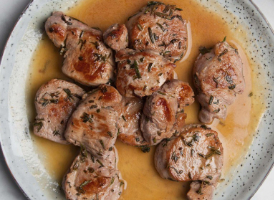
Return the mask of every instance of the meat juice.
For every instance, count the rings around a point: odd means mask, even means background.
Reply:
[[[253,135],[255,131],[264,110],[264,105],[260,103],[260,97],[253,98],[252,94],[257,94],[260,89],[259,85],[255,84],[255,76],[253,71],[254,67],[257,63],[253,63],[244,50],[245,44],[244,38],[249,34],[243,28],[233,29],[231,24],[226,23],[221,15],[212,12],[193,0],[163,0],[162,2],[170,4],[174,4],[178,7],[184,9],[181,13],[184,19],[188,21],[188,25],[191,30],[189,39],[191,44],[186,56],[183,60],[176,63],[177,66],[176,71],[179,79],[188,82],[194,88],[191,75],[194,62],[199,53],[199,46],[211,47],[221,40],[226,36],[229,43],[238,49],[244,65],[243,73],[245,78],[246,87],[244,93],[238,96],[233,105],[228,108],[228,115],[225,121],[215,120],[210,126],[215,130],[219,132],[219,136],[224,148],[224,165],[222,178],[229,179],[228,175],[237,165],[246,153],[253,139]],[[129,146],[117,141],[115,146],[117,147],[119,155],[119,162],[118,167],[128,184],[127,190],[122,193],[121,198],[125,200],[138,199],[146,200],[157,199],[185,199],[189,187],[189,183],[182,183],[161,179],[154,167],[153,158],[155,148],[151,148],[150,153],[144,153],[138,148]],[[83,0],[74,7],[65,13],[82,21],[92,27],[98,27],[104,31],[111,25],[115,23],[125,23],[128,17],[132,15],[145,5],[147,1],[143,0],[134,1],[118,0]],[[37,91],[42,84],[54,78],[69,80],[61,71],[63,57],[59,55],[59,51],[48,38],[45,33],[34,54],[29,73],[29,79],[27,83],[26,97],[29,121],[33,123],[35,115],[34,98]],[[38,153],[47,170],[51,177],[61,185],[62,178],[78,153],[79,149],[71,145],[61,145],[31,134]],[[198,119],[199,105],[196,101],[193,105],[185,108],[187,115],[186,124],[199,123]]]

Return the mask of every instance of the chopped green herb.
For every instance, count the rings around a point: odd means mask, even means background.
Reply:
[[[155,144],[156,142],[156,138],[154,136],[153,141]]]
[[[214,98],[211,94],[209,101],[209,105],[211,105],[213,101]]]
[[[135,70],[137,78],[141,78],[141,75],[139,70],[138,65],[135,59],[133,65],[133,66]]]
[[[156,92],[162,95],[166,95],[166,93],[159,91]]]
[[[207,132],[206,137],[209,137],[215,134],[213,133],[208,133]]]
[[[62,90],[67,94],[69,100],[73,100],[73,95],[69,89],[66,88]]]
[[[78,193],[85,193],[85,190],[82,188],[87,185],[91,182],[91,180],[87,180],[85,181],[78,187],[77,188]]]
[[[114,182],[115,177],[112,177],[110,184],[111,186]]]
[[[91,108],[89,109],[97,108],[99,106],[95,105],[93,105],[89,107]]]
[[[109,130],[107,133],[111,138],[113,136],[111,132]]]
[[[127,121],[124,115],[122,115],[123,120],[126,121]]]
[[[149,36],[152,43],[155,43],[155,39],[151,29],[152,28],[148,27]]]
[[[90,43],[94,44],[95,47],[98,51],[99,47],[99,44],[97,40],[96,42],[92,42]]]
[[[206,47],[200,47],[199,50],[199,52],[203,55],[210,52],[212,49],[212,48],[207,49]]]
[[[100,167],[104,167],[103,163],[98,159],[96,160],[100,165]]]
[[[122,180],[120,183],[120,187],[124,185],[124,182]]]
[[[201,184],[199,189],[196,193],[200,195],[204,194],[202,192],[202,184]]]
[[[156,23],[161,29],[163,32],[166,30],[160,23]]]
[[[216,113],[219,113],[220,112],[220,108],[217,109],[212,112]]]
[[[214,151],[214,155],[215,154],[221,155],[221,151],[215,148],[215,147],[210,146],[207,148],[210,148],[213,153]]]
[[[202,126],[201,124],[201,128],[206,129],[204,130],[209,129],[206,125],[203,124]]]
[[[120,133],[120,129],[118,127],[117,136],[118,137]]]
[[[150,152],[150,147],[145,145],[146,146],[142,146],[140,147],[143,153],[144,152],[145,153]]]
[[[201,137],[197,134],[199,133],[195,133],[193,137],[193,140],[196,142],[198,142],[200,138]]]
[[[82,116],[80,117],[84,123],[88,122],[92,123],[93,122],[92,117],[93,119],[93,115],[90,115],[85,112],[84,112]]]
[[[53,99],[48,99],[42,98],[41,101],[42,106],[45,106],[51,103],[56,104],[58,104],[59,100],[57,99],[55,99],[51,98]]]
[[[179,158],[176,154],[177,153],[173,152],[171,158],[176,164]]]
[[[57,131],[55,127],[55,131],[54,129],[53,134],[54,136],[59,135],[60,135],[60,133],[58,129]]]
[[[205,155],[204,155],[200,153],[198,153],[199,156],[203,158],[205,158]]]
[[[140,31],[144,29],[142,27],[138,22],[137,26]]]
[[[169,167],[169,168],[174,170],[177,174],[182,174],[183,172],[183,170],[178,171],[175,167]]]
[[[219,54],[218,59],[220,61],[221,61],[221,57],[227,53],[228,51],[228,49],[226,49],[221,53]]]
[[[99,140],[100,143],[103,148],[104,150],[105,148],[104,144],[102,140]]]
[[[227,37],[225,36],[222,42],[225,42]]]
[[[209,175],[205,177],[209,179],[212,180],[213,177]]]
[[[44,120],[42,119],[36,119],[36,120],[33,125],[35,128],[37,125],[38,129],[37,127],[38,133],[40,131],[43,126],[43,122],[39,120]]]
[[[236,85],[237,84],[233,84],[234,85],[230,85],[228,88],[231,90],[235,89]]]
[[[150,72],[152,67],[153,63],[149,63],[148,68],[148,72]]]

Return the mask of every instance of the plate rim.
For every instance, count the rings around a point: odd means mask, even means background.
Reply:
[[[28,10],[31,5],[36,2],[41,0],[29,0],[31,1],[27,4],[18,17],[9,34],[4,45],[3,51],[1,52],[0,59],[0,68],[2,67],[2,63],[5,51],[6,51],[7,47],[8,44],[11,38],[11,36],[14,31],[14,30],[18,25],[18,24],[22,19],[24,15]],[[3,134],[1,130],[0,132],[0,148],[2,152],[5,163],[8,169],[13,180],[16,184],[25,197],[30,200],[31,199],[26,193],[18,182],[14,174],[10,168],[6,156],[7,158],[7,156],[3,147],[1,144],[2,143],[2,139],[1,135]],[[255,188],[248,198],[249,199],[250,199],[255,195],[258,190],[262,185],[272,170],[274,170],[274,157],[272,163],[267,172],[264,176],[262,180],[258,183],[257,187],[253,187]],[[259,8],[256,3],[253,2],[253,0],[248,0],[254,8],[259,14],[265,22],[269,28],[273,36],[274,36],[274,27],[272,27],[268,20]],[[253,141],[251,144],[252,145]],[[1,79],[0,81],[1,83]]]

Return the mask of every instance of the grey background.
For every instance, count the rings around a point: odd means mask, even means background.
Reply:
[[[0,54],[1,56],[4,49],[5,44],[17,20],[22,12],[31,0],[0,0],[0,6],[1,4],[0,11]],[[1,150],[0,152],[0,200],[25,200],[27,199],[20,190],[13,178],[6,164]],[[274,170],[272,170],[261,187],[259,189],[252,199],[253,200],[274,200]],[[258,6],[262,11],[267,18],[273,28],[274,26],[274,14],[273,10],[274,6],[274,0],[253,0]]]

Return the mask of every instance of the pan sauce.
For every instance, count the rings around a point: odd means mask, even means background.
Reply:
[[[255,63],[252,63],[245,54],[242,47],[245,46],[244,38],[247,34],[246,32],[234,30],[218,15],[210,12],[195,1],[191,0],[171,1],[163,0],[164,3],[174,4],[183,9],[182,14],[183,18],[187,20],[191,29],[191,38],[192,47],[188,57],[184,58],[184,62],[178,62],[176,70],[179,79],[190,83],[193,88],[191,73],[192,67],[197,56],[199,47],[202,46],[210,47],[222,40],[227,35],[227,41],[238,49],[244,64],[244,74],[246,85],[244,93],[237,98],[233,105],[229,107],[227,119],[222,122],[215,119],[211,126],[214,129],[219,131],[219,136],[223,144],[224,150],[224,161],[223,178],[226,178],[226,174],[241,161],[252,141],[253,135],[259,122],[261,116],[264,110],[264,106],[260,102],[260,98],[255,98],[249,96],[250,92],[256,93],[260,88],[252,82],[253,78],[252,70]],[[144,200],[159,199],[182,199],[186,198],[186,193],[189,187],[189,183],[180,183],[162,179],[155,170],[153,162],[154,148],[151,149],[150,153],[143,153],[140,149],[123,144],[117,140],[116,144],[119,154],[119,168],[124,178],[128,183],[128,189],[122,193],[121,199],[140,199]],[[82,21],[93,27],[100,27],[104,32],[111,24],[118,23],[124,23],[127,18],[139,10],[148,1],[142,0],[135,1],[117,0],[84,0],[66,13],[71,16],[77,18]],[[58,78],[69,80],[66,76],[61,73],[62,58],[59,54],[59,51],[48,38],[45,33],[34,55],[30,70],[29,80],[27,84],[27,92],[28,117],[30,122],[33,122],[35,117],[34,98],[36,92],[41,85],[53,78]],[[34,143],[37,148],[37,151],[49,174],[60,184],[63,176],[69,167],[78,152],[78,148],[71,145],[61,145],[38,137],[32,134]],[[199,123],[198,118],[199,105],[196,101],[194,104],[186,108],[187,118],[186,123]]]

